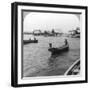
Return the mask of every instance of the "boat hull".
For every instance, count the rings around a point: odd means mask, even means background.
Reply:
[[[65,73],[64,75],[78,75],[80,72],[80,59],[77,59],[69,68]]]
[[[65,52],[69,50],[69,45],[65,46],[63,46],[59,48],[49,48],[48,51],[49,51],[53,54],[51,55],[57,54],[61,54],[59,53]]]
[[[38,43],[38,40],[25,40],[23,43],[25,44],[34,43]]]

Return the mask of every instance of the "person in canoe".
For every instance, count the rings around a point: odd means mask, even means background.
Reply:
[[[36,41],[36,38],[34,36],[34,41]]]
[[[31,38],[28,39],[31,41]]]
[[[49,43],[49,47],[52,48],[52,43]]]
[[[66,46],[68,43],[67,39],[66,38],[64,42]]]
[[[68,46],[68,42],[66,38],[64,42],[66,46],[67,44]],[[52,48],[52,43],[49,43],[49,47]]]

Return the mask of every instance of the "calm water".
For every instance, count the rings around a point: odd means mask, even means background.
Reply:
[[[36,36],[37,40],[38,38],[38,43],[31,43],[23,46],[23,76],[25,77],[40,76],[48,76],[59,75],[63,75],[65,72],[75,61],[76,60],[80,57],[80,40],[79,38],[75,38],[61,37],[50,37]],[[63,45],[64,45],[64,39],[67,38],[69,43],[70,50],[69,51],[56,56],[51,56],[51,54],[48,50],[50,41],[53,45],[53,47],[59,47]],[[28,35],[24,35],[24,39],[30,39],[28,38],[32,36]]]

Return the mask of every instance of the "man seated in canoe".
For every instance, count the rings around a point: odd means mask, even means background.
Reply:
[[[64,44],[61,48],[63,47],[67,47],[69,45],[67,39],[65,39]]]
[[[64,42],[65,43],[64,46],[68,45],[68,42],[66,38]],[[49,43],[49,47],[52,48],[52,43]]]

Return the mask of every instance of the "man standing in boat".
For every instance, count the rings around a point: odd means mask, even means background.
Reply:
[[[66,46],[68,43],[67,39],[66,38],[64,42]]]
[[[52,43],[49,43],[49,47],[52,48]]]
[[[36,40],[36,38],[34,37],[35,42]]]

